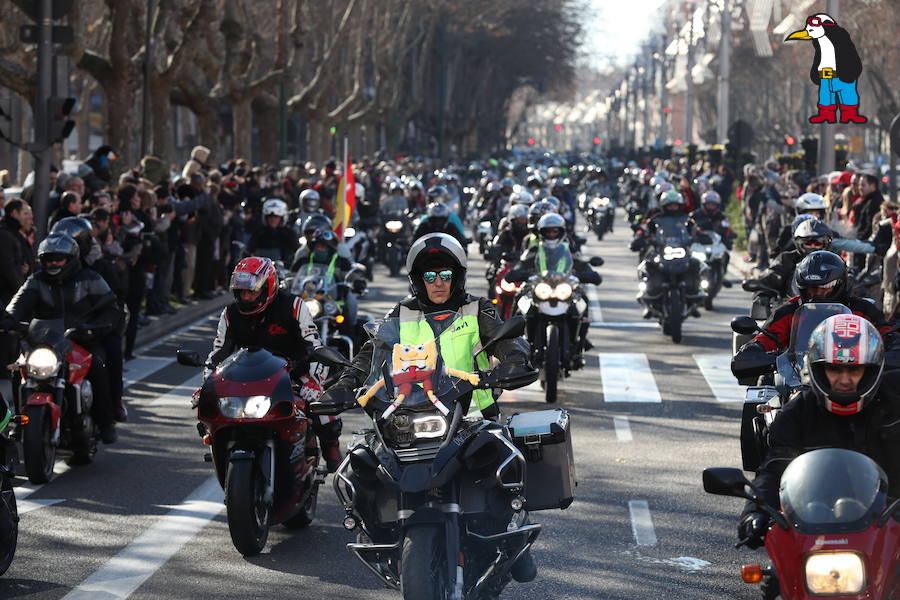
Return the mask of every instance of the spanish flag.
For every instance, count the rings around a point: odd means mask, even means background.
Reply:
[[[343,242],[344,232],[349,226],[356,202],[356,184],[350,160],[349,148],[345,148],[344,173],[340,180],[337,193],[335,232]]]

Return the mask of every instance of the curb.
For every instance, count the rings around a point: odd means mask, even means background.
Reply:
[[[143,347],[153,343],[182,328],[211,315],[220,312],[222,308],[232,301],[232,294],[224,293],[214,298],[181,307],[175,314],[156,317],[151,317],[152,322],[146,326],[138,329],[135,345],[136,353]]]

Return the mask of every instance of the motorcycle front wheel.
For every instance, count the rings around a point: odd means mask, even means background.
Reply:
[[[226,477],[226,502],[229,531],[235,548],[244,556],[256,556],[265,547],[268,535],[270,510],[264,499],[265,484],[257,466],[249,459],[230,462]]]
[[[557,388],[559,373],[559,360],[560,356],[559,335],[559,327],[555,324],[548,324],[546,331],[546,348],[544,358],[544,370],[545,398],[547,403],[555,403],[557,400]]]
[[[25,413],[29,420],[23,431],[23,450],[26,475],[31,482],[37,484],[47,483],[52,478],[56,454],[56,448],[52,443],[51,418],[50,411],[46,406],[40,405],[26,406]]]
[[[682,298],[677,292],[672,294],[670,298],[669,311],[667,318],[667,333],[671,336],[672,340],[676,345],[682,342],[682,331],[683,309]]]
[[[13,560],[17,546],[18,528],[18,516],[15,496],[10,479],[12,475],[3,477],[3,487],[0,491],[0,575],[4,574],[10,566]]]
[[[442,534],[443,526],[436,524],[423,524],[408,528],[402,547],[400,579],[403,600],[445,600],[449,594],[449,587],[446,581],[446,553]]]

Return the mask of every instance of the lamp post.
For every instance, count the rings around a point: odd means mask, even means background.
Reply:
[[[819,174],[828,173],[835,170],[836,163],[835,148],[835,136],[834,127],[827,124],[823,124],[819,126],[820,130],[820,146],[818,154],[819,158]],[[839,0],[827,0],[826,7],[827,13],[839,22]]]
[[[722,4],[721,11],[721,34],[719,52],[719,73],[717,101],[717,141],[722,144],[726,144],[727,138],[728,124],[730,117],[729,111],[731,58],[731,0],[721,0]]]
[[[683,139],[686,145],[693,143],[694,97],[694,83],[693,78],[694,58],[694,12],[689,6],[688,11],[690,20],[689,35],[687,46],[687,61],[686,84],[685,107],[685,127]]]

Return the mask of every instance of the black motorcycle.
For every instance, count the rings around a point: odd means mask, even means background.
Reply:
[[[412,233],[412,228],[409,218],[404,214],[386,214],[381,217],[381,226],[378,240],[379,250],[383,258],[383,262],[388,269],[391,276],[397,276],[405,262],[405,258],[410,246],[410,237]]]
[[[0,395],[0,575],[4,574],[11,565],[16,551],[18,534],[18,524],[19,520],[15,495],[13,487],[14,469],[17,459],[16,445],[10,432],[10,428],[13,423],[22,423],[21,417],[14,417],[6,400]]]
[[[334,478],[335,491],[345,510],[344,528],[358,531],[357,542],[347,548],[390,588],[400,590],[405,600],[483,600],[496,599],[510,580],[512,565],[530,549],[542,527],[529,521],[529,511],[569,507],[574,498],[574,472],[568,414],[564,411],[546,411],[512,416],[505,426],[470,413],[471,392],[476,389],[515,389],[533,382],[538,374],[532,370],[512,369],[470,373],[444,368],[439,343],[469,325],[463,316],[447,313],[441,336],[426,343],[401,343],[401,330],[408,325],[391,318],[367,325],[374,346],[371,371],[358,400],[372,419],[372,428],[358,433]],[[521,317],[507,320],[484,348],[487,352],[498,341],[520,336],[525,322]],[[311,414],[335,414],[358,405],[352,394],[342,403],[312,403]],[[349,363],[330,349],[313,353],[319,361],[347,367]]]
[[[685,225],[684,217],[656,217],[656,230],[651,247],[638,267],[639,285],[638,301],[649,310],[649,316],[656,318],[662,327],[664,334],[670,336],[675,344],[681,343],[683,322],[690,315],[699,317],[699,307],[703,305],[707,296],[705,289],[709,287],[708,266],[691,253],[692,238]]]

